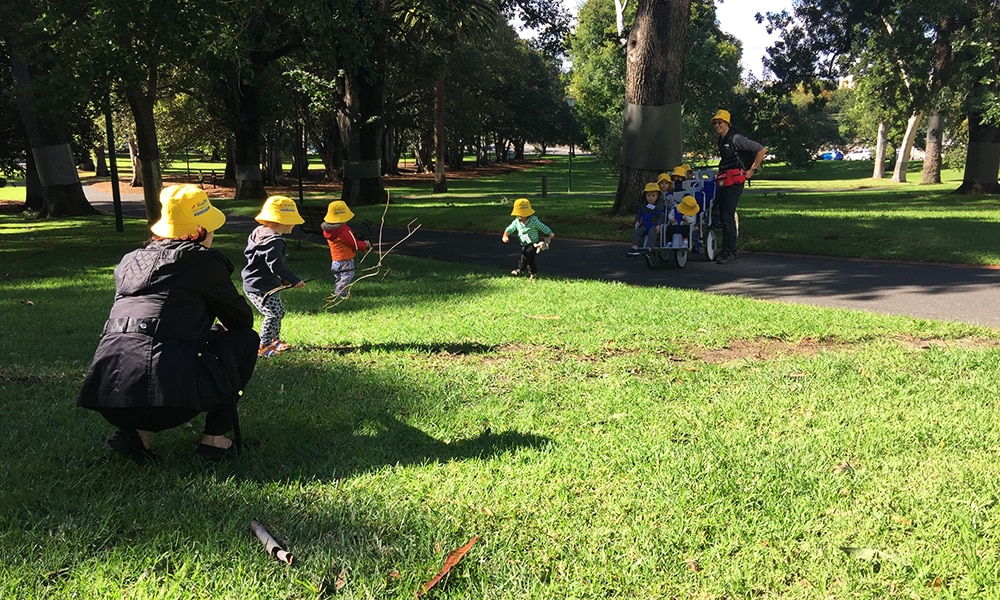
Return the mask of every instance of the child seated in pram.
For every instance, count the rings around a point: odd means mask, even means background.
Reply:
[[[643,189],[645,202],[640,205],[635,217],[635,230],[631,247],[627,252],[628,256],[640,256],[639,246],[647,236],[658,236],[665,212],[665,208],[659,200],[660,196],[660,189],[656,182],[648,182]]]
[[[696,222],[700,207],[694,196],[690,195],[685,195],[672,210],[667,213],[667,225],[666,238],[670,240],[667,245],[671,248],[688,248],[691,228]]]

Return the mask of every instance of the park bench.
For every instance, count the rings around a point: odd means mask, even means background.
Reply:
[[[310,234],[322,235],[322,230],[321,226],[327,211],[327,205],[310,205],[298,207],[300,216],[305,220],[299,227],[303,233]]]
[[[200,188],[205,189],[206,183],[210,183],[214,189],[215,188],[218,187],[218,183],[221,177],[217,175],[215,170],[211,170],[208,174],[200,170],[199,169]]]

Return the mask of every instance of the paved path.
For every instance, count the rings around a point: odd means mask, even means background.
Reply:
[[[742,253],[738,262],[723,266],[692,256],[683,270],[667,262],[651,270],[642,258],[625,257],[628,243],[578,240],[557,237],[550,250],[538,256],[539,276],[594,279],[646,286],[663,286],[817,306],[860,309],[872,312],[968,323],[1000,329],[1000,269],[950,265],[858,260],[763,253]],[[395,251],[401,254],[444,261],[473,264],[505,273],[516,267],[520,248],[513,243],[505,245],[500,242],[500,231],[493,235],[420,229]],[[100,209],[110,211],[110,196],[85,186],[92,203]],[[144,215],[140,196],[123,196],[124,213]],[[226,226],[249,230],[254,221],[231,217]],[[403,230],[386,230],[382,240],[390,244],[404,236]]]

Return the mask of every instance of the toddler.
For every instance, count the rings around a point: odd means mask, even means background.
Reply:
[[[282,235],[290,233],[295,226],[304,223],[293,200],[284,196],[272,196],[266,200],[261,211],[254,219],[260,224],[251,233],[244,253],[248,263],[242,270],[243,289],[251,303],[260,311],[264,318],[261,326],[259,356],[270,356],[291,349],[290,345],[280,339],[281,322],[286,312],[279,293],[273,293],[265,301],[264,296],[269,292],[286,284],[300,289],[306,283],[285,265],[287,246]]]
[[[627,252],[628,256],[640,256],[639,246],[647,236],[655,236],[659,234],[665,211],[664,205],[660,203],[661,187],[656,183],[650,182],[645,185],[644,192],[645,202],[639,208],[635,217],[635,229],[631,247]]]
[[[349,287],[354,278],[355,272],[355,258],[358,251],[364,251],[371,247],[369,242],[356,236],[347,222],[355,216],[344,201],[334,201],[329,204],[327,213],[321,226],[324,237],[328,244],[331,256],[331,270],[335,283],[335,296],[345,299],[349,294]]]
[[[511,214],[515,218],[502,234],[502,242],[507,244],[511,234],[516,234],[521,244],[522,249],[517,270],[512,270],[511,275],[518,276],[528,273],[530,279],[534,279],[538,276],[535,261],[537,253],[546,249],[555,236],[551,229],[538,219],[527,198],[520,198],[515,200]],[[542,235],[547,236],[545,240],[540,239]]]

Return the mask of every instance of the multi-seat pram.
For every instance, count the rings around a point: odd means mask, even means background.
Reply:
[[[653,269],[662,262],[670,260],[679,268],[683,268],[687,263],[689,254],[702,255],[710,262],[716,258],[721,227],[718,210],[715,206],[717,186],[715,169],[695,170],[693,179],[682,181],[683,190],[671,192],[666,213],[658,234],[652,231],[647,240],[645,256],[648,266]],[[698,206],[697,212],[688,219],[675,212],[677,209],[668,207],[680,204],[685,196],[693,196]]]

